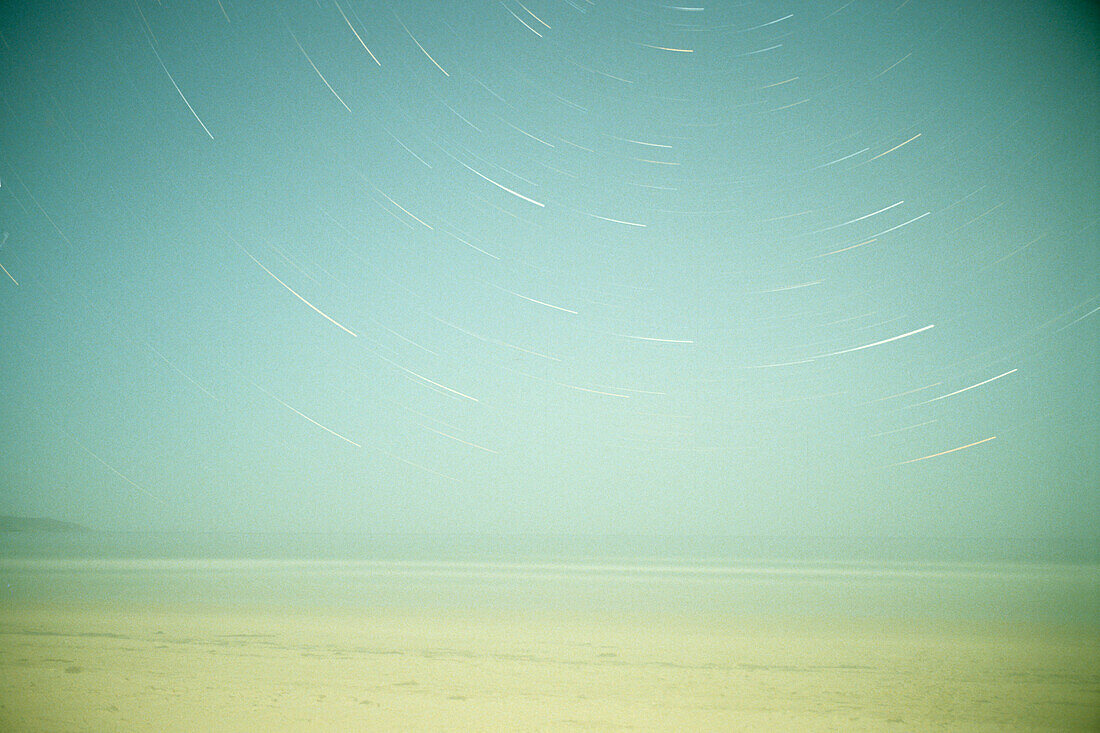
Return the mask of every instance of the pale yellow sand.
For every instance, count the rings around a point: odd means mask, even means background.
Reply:
[[[966,628],[877,621],[836,623],[666,618],[604,619],[501,614],[494,617],[391,612],[373,615],[304,614],[283,612],[189,613],[178,610],[111,612],[102,610],[0,609],[0,729],[7,731],[558,730],[1088,730],[1100,727],[1100,646],[1095,634],[1023,626]]]

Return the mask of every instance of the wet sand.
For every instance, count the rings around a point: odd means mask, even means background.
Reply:
[[[658,615],[606,618],[576,614],[416,612],[189,611],[182,609],[29,607],[0,609],[0,729],[18,731],[603,730],[898,730],[991,731],[1100,729],[1100,643],[1094,631],[1026,625],[974,625],[879,620],[838,622]]]

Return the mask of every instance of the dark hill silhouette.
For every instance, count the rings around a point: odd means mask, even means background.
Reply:
[[[0,532],[24,532],[28,531],[45,532],[83,533],[93,531],[79,524],[43,517],[25,517],[6,515],[0,515]]]

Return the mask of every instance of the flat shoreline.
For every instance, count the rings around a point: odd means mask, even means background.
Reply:
[[[189,609],[171,605],[7,605],[0,612],[0,728],[15,730],[219,730],[972,730],[1090,730],[1100,725],[1100,639],[1095,628],[1022,623],[952,622],[845,618],[690,615],[655,612],[606,615],[590,612],[397,609],[306,611],[285,608]]]

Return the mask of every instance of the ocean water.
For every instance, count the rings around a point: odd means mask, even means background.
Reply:
[[[351,611],[436,610],[452,612],[509,611],[572,611],[607,614],[671,614],[715,618],[776,617],[834,619],[984,620],[1100,627],[1100,565],[1090,544],[1002,541],[655,538],[623,537],[498,537],[272,534],[102,533],[13,532],[0,534],[1,605],[161,606],[194,609],[236,608]]]

